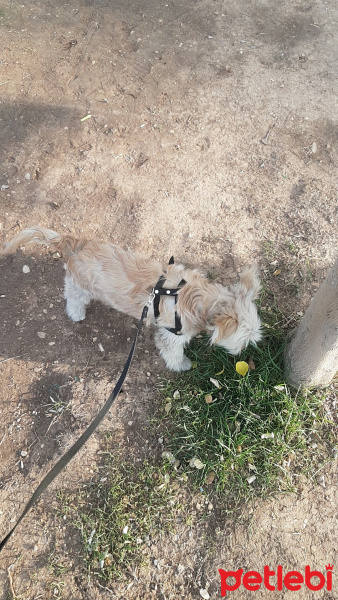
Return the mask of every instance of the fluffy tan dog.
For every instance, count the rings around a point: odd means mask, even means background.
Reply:
[[[156,324],[155,343],[169,370],[176,371],[188,370],[192,363],[184,353],[184,348],[196,334],[205,330],[210,336],[210,343],[224,347],[230,354],[238,354],[251,342],[255,344],[261,339],[261,324],[254,301],[258,297],[260,285],[256,268],[245,268],[239,281],[228,289],[217,283],[211,282],[197,270],[187,269],[182,264],[163,265],[142,255],[126,251],[111,243],[77,238],[69,235],[60,235],[54,231],[34,226],[22,231],[0,250],[0,255],[13,253],[21,246],[41,244],[62,252],[67,263],[64,294],[67,314],[72,321],[82,321],[85,317],[86,307],[93,298],[117,310],[139,319],[153,289],[162,274],[165,278],[164,289],[177,288],[183,278],[186,283],[178,290],[176,306],[175,298],[162,296],[159,305],[159,316],[155,320],[153,304],[148,310],[147,325]],[[182,324],[180,336],[167,330],[175,326],[175,307]]]

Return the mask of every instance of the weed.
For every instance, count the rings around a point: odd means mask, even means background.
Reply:
[[[275,249],[274,242],[271,240],[265,240],[267,241],[262,242],[262,250],[264,257],[268,260],[272,260],[270,259],[274,258]]]
[[[299,251],[298,247],[297,246],[292,240],[288,240],[285,244],[286,249],[290,254],[297,255]]]
[[[50,570],[53,574],[54,575],[59,578],[70,570],[70,566],[65,565],[63,562],[57,560],[53,552],[53,554],[49,556],[48,561],[48,565]]]
[[[50,403],[44,404],[43,406],[46,410],[46,416],[55,418],[61,415],[65,411],[69,409],[69,401],[62,400],[59,394],[54,392],[54,396],[49,396]]]
[[[311,283],[313,280],[313,274],[311,268],[311,266],[309,260],[306,261],[307,271],[307,280]]]
[[[63,582],[57,581],[53,581],[50,583],[50,587],[53,593],[53,596],[56,597],[61,598],[63,589],[65,587],[65,583]]]

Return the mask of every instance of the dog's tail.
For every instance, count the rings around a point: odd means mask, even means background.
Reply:
[[[83,246],[84,240],[80,240],[70,235],[61,235],[52,230],[46,229],[39,226],[33,226],[22,231],[10,241],[4,244],[4,245],[0,250],[0,255],[5,255],[13,253],[21,246],[34,245],[39,245],[50,246],[68,256],[79,251]]]

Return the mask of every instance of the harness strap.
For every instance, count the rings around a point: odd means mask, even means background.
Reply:
[[[160,314],[159,307],[161,296],[174,296],[175,300],[175,328],[166,328],[167,330],[176,335],[181,335],[182,325],[181,320],[177,312],[176,308],[177,300],[177,296],[179,291],[187,282],[183,279],[180,281],[177,288],[163,288],[163,284],[165,283],[166,279],[162,274],[157,283],[153,289],[154,297],[153,305],[154,309],[154,315],[156,320]],[[173,255],[170,259],[169,264],[174,264],[174,258]]]
[[[159,309],[159,305],[161,296],[175,296],[175,305],[177,301],[177,295],[182,286],[186,284],[186,281],[183,279],[180,281],[177,288],[163,288],[163,285],[166,280],[164,276],[161,276],[154,288],[153,293],[155,294],[154,301],[154,314],[156,319],[160,315]]]

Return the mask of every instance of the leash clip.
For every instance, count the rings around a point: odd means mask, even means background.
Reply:
[[[151,305],[155,298],[155,294],[154,287],[149,296],[148,303],[149,307]]]

